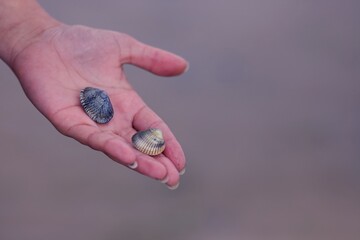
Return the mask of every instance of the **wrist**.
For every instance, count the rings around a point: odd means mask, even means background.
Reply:
[[[37,39],[45,30],[60,24],[60,23],[48,15],[35,0],[0,0],[0,58],[6,62],[10,67],[16,55]]]

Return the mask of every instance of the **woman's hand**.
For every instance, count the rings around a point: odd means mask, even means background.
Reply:
[[[96,150],[101,151],[115,161],[129,167],[142,174],[164,182],[171,188],[177,188],[179,181],[179,173],[185,169],[185,157],[180,145],[168,127],[141,99],[128,82],[122,68],[122,64],[132,64],[138,66],[158,75],[167,76],[179,75],[187,69],[187,61],[171,53],[143,44],[127,35],[111,31],[99,30],[81,26],[70,26],[58,24],[38,32],[19,51],[13,52],[11,58],[7,61],[17,76],[27,96],[36,107],[62,134],[71,137]],[[79,96],[80,90],[89,86],[105,90],[108,94],[114,107],[114,118],[108,123],[103,125],[94,123],[85,113],[80,104]],[[131,144],[131,137],[136,131],[154,127],[162,129],[166,143],[166,148],[163,154],[155,157],[148,156],[134,149]]]

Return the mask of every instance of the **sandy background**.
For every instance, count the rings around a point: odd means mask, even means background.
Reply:
[[[113,162],[103,155],[59,134],[51,125],[27,100],[13,74],[4,64],[0,63],[0,240],[68,239],[87,240],[144,239],[171,240],[266,240],[358,240],[360,234],[360,2],[356,0],[337,1],[333,0],[302,1],[288,0],[227,0],[223,1],[203,0],[166,1],[130,0],[125,1],[105,0],[85,0],[69,1],[41,0],[42,5],[55,17],[69,24],[81,24],[128,33],[142,41],[177,53],[188,59],[191,65],[190,71],[183,76],[169,79],[158,77],[132,67],[126,67],[128,78],[144,99],[170,126],[182,144],[188,159],[187,171],[177,191],[170,191],[161,184],[137,174]]]

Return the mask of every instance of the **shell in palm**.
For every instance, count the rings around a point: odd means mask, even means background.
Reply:
[[[105,91],[95,88],[91,87],[87,87],[80,91],[80,102],[86,114],[94,121],[98,123],[103,124],[108,123],[112,118],[114,113],[112,105],[110,99]]]
[[[160,129],[152,128],[149,129],[144,131],[140,131],[133,135],[132,138],[132,142],[134,147],[141,152],[151,156],[159,155],[160,154],[164,151],[165,147],[165,142],[163,136],[163,135]]]

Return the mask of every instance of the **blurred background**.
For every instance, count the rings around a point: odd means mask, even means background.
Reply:
[[[157,77],[131,66],[125,67],[128,79],[144,99],[170,126],[183,146],[188,162],[186,174],[182,177],[179,189],[171,192],[164,185],[133,172],[110,160],[104,155],[59,134],[52,126],[28,101],[14,75],[4,63],[0,63],[0,159],[0,240],[62,239],[93,240],[137,239],[176,240],[239,240],[294,240],[358,240],[360,234],[360,2],[356,0],[318,0],[314,1],[278,0],[271,1],[263,0],[186,0],[180,1],[148,0],[84,0],[70,1],[40,0],[41,4],[56,18],[68,24],[80,24],[127,33],[144,42],[179,54],[190,62],[190,71],[182,76],[171,78]]]

